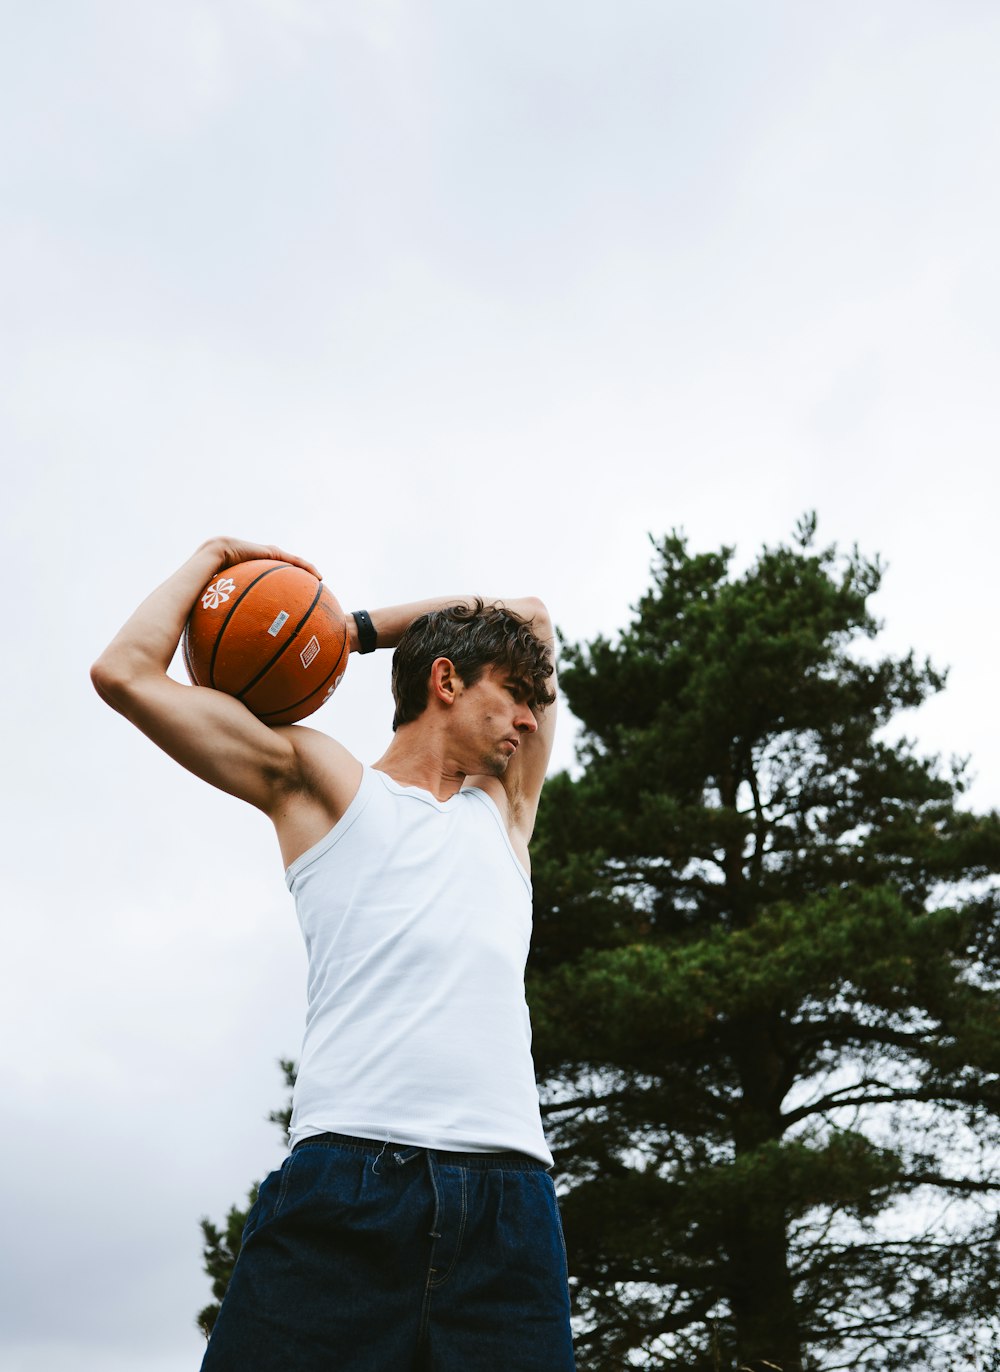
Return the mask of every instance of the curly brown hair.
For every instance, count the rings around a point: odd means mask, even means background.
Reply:
[[[534,633],[529,622],[512,611],[477,599],[472,606],[457,604],[418,617],[405,630],[394,653],[392,663],[392,691],[396,706],[392,729],[415,720],[427,707],[430,668],[437,658],[448,658],[465,686],[473,686],[489,666],[504,666],[524,688],[526,701],[533,710],[550,705],[556,696],[547,683],[554,670],[549,648]]]

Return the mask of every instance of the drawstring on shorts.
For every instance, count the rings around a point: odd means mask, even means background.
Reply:
[[[434,1239],[438,1239],[442,1237],[438,1231],[438,1225],[440,1209],[440,1199],[434,1165],[428,1150],[426,1154],[429,1174],[435,1199],[435,1206],[431,1229],[428,1236]]]
[[[432,1221],[432,1226],[428,1236],[434,1239],[440,1239],[442,1235],[438,1230],[438,1225],[440,1213],[440,1198],[434,1166],[429,1150],[417,1148],[407,1154],[402,1150],[395,1151],[391,1155],[397,1166],[403,1167],[422,1152],[426,1159],[435,1201],[434,1213]],[[380,1175],[379,1164],[391,1142],[387,1139],[383,1144],[377,1156],[373,1160],[371,1166],[373,1174]]]

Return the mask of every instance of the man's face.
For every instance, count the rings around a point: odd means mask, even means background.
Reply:
[[[528,702],[531,697],[531,683],[516,678],[506,666],[493,666],[485,669],[481,677],[471,686],[463,686],[458,702],[459,714],[454,722],[461,730],[464,743],[470,751],[478,753],[480,762],[469,771],[499,776],[503,774],[525,738],[537,730],[538,721]]]

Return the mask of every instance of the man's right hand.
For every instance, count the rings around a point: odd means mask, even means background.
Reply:
[[[218,572],[239,563],[257,559],[267,559],[287,562],[304,569],[322,581],[322,576],[318,569],[311,563],[274,545],[263,545],[226,537],[218,537],[206,541],[201,547],[217,552],[219,561],[213,572]]]

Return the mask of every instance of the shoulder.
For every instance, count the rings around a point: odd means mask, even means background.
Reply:
[[[321,731],[300,725],[285,725],[275,729],[292,747],[297,761],[294,784],[290,788],[312,796],[336,809],[345,808],[356,790],[363,770],[362,764],[343,744]]]
[[[320,731],[299,725],[281,726],[275,731],[283,735],[293,748],[297,761],[293,780],[284,790],[271,814],[286,866],[296,857],[321,839],[344,815],[358,791],[364,771],[362,764],[345,746]]]

